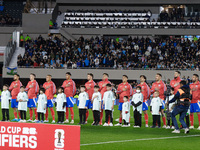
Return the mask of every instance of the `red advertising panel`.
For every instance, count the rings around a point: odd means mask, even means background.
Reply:
[[[22,123],[2,122],[0,122],[0,150],[23,150],[27,149],[34,150],[80,150],[80,126],[61,125],[47,124]]]

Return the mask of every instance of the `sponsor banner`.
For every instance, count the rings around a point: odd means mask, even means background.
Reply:
[[[60,125],[47,124],[27,123],[22,123],[4,122],[0,122],[0,150],[32,150],[80,150],[80,126]]]

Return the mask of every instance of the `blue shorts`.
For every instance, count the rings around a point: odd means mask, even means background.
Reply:
[[[122,107],[123,103],[121,101],[120,103],[119,101],[118,110],[122,111]]]
[[[200,103],[191,103],[190,106],[190,113],[200,112]]]
[[[88,109],[92,109],[93,105],[91,102],[91,99],[89,99],[88,103],[88,107],[87,105]]]
[[[73,97],[66,97],[66,107],[74,107]]]
[[[148,110],[148,106],[147,102],[143,102],[142,109],[144,111]]]
[[[28,108],[30,108],[34,107],[35,109],[37,102],[37,98],[32,98],[34,99],[29,99],[28,104]]]
[[[47,100],[47,107],[50,108],[54,107],[53,101],[50,99],[51,100]]]
[[[165,101],[163,100],[161,109],[164,109],[165,107]]]
[[[11,108],[18,108],[18,101],[17,103],[16,99],[11,99]]]

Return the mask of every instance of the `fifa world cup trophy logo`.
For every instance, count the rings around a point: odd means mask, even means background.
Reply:
[[[58,132],[58,143],[61,143],[61,132]]]

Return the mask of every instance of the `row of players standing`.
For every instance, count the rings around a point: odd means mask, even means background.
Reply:
[[[145,123],[148,128],[148,114],[147,112],[148,108],[147,101],[152,93],[159,90],[159,96],[164,102],[165,98],[164,93],[166,90],[166,86],[162,79],[162,75],[157,72],[155,79],[156,80],[152,85],[151,90],[146,82],[146,78],[144,74],[140,76],[140,82],[139,86],[141,87],[141,92],[143,95],[143,102],[142,109],[144,113]],[[65,123],[69,122],[69,109],[71,114],[71,121],[70,123],[74,123],[74,119],[73,104],[72,98],[75,94],[76,88],[75,82],[71,78],[71,73],[67,71],[66,75],[66,79],[63,83],[62,87],[64,88],[64,92],[66,96],[66,118]],[[197,74],[194,74],[192,78],[193,83],[189,85],[191,89],[192,99],[190,109],[190,117],[191,127],[189,128],[194,128],[194,114],[196,111],[198,115],[199,125],[200,123],[200,114],[199,101],[200,93],[199,95],[200,89],[199,78]],[[28,104],[30,115],[30,119],[27,121],[33,121],[33,110],[35,113],[36,122],[38,117],[37,112],[35,100],[37,96],[39,90],[39,86],[35,78],[35,74],[30,74],[30,80],[27,85],[25,90],[28,91],[28,100],[29,98]],[[123,75],[121,85],[120,83],[117,90],[117,94],[119,94],[119,106],[118,110],[120,111],[119,123],[115,125],[119,127],[122,123],[122,107],[124,95],[128,97],[128,99],[136,92],[132,90],[131,86],[128,82],[128,77],[125,75]],[[45,94],[47,97],[47,106],[50,110],[53,118],[53,124],[55,121],[55,114],[53,108],[53,104],[52,100],[55,93],[56,95],[56,87],[54,83],[51,79],[51,75],[46,75],[46,82],[42,85],[45,89]],[[18,121],[17,113],[17,109],[18,103],[16,99],[22,85],[19,79],[20,77],[18,74],[14,75],[14,80],[11,84],[9,88],[11,92],[12,97],[11,102],[11,107],[13,108],[14,112],[15,119],[13,121]],[[91,99],[94,92],[94,86],[97,84],[93,80],[93,74],[88,73],[88,81],[89,82],[85,83],[86,91],[88,94],[90,100],[88,104],[86,115],[86,122],[87,124],[87,119],[89,115],[89,111],[92,107],[92,103]],[[108,80],[109,76],[106,72],[105,74],[104,72],[102,81],[98,83],[100,92],[103,99],[104,94],[107,90],[106,85],[111,82]],[[170,85],[174,88],[174,93],[176,93],[180,87],[180,80],[181,82],[180,74],[179,70],[174,73],[174,79],[170,81]],[[166,127],[166,118],[164,112],[164,104],[161,111],[164,127]],[[45,115],[45,122],[48,122],[48,108]],[[100,117],[100,124],[102,124],[103,110],[101,110]],[[20,118],[20,113],[19,116]]]

